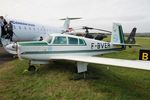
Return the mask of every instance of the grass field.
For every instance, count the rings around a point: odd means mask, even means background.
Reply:
[[[31,73],[23,71],[28,68],[28,62],[24,60],[21,61],[17,59],[0,64],[0,100],[60,100],[75,100],[130,100],[150,100],[150,71],[138,70],[136,69],[122,68],[111,66],[108,70],[106,65],[89,64],[88,69],[88,77],[96,76],[96,79],[91,79],[83,80],[71,80],[70,78],[76,75],[76,64],[73,62],[68,62],[60,61],[56,63],[51,63],[48,65],[38,66],[39,70],[35,73]],[[120,52],[109,54],[103,55],[103,57],[108,57],[126,59],[138,59],[138,54],[140,47],[136,47],[138,48],[133,48]],[[150,38],[142,38],[138,37],[136,42],[144,46],[140,48],[150,48]],[[4,56],[3,54],[0,54],[0,58]]]

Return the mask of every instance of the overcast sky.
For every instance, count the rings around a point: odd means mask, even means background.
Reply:
[[[138,27],[137,31],[140,32],[150,32],[150,0],[0,0],[1,1],[0,6],[0,15],[4,15],[3,16],[7,15],[14,18],[28,20],[34,22],[42,23],[44,24],[48,24],[52,26],[61,25],[63,24],[63,21],[58,20],[58,19],[66,17],[81,17],[84,19],[73,21],[71,22],[71,26],[81,26],[86,25],[98,28],[102,28],[106,29],[111,30],[112,24],[114,22],[120,23],[123,25],[124,31],[125,32],[130,32],[133,27]]]

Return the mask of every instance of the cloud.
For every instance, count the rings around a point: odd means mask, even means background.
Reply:
[[[83,24],[87,24],[91,26],[100,26],[100,24],[103,28],[105,26],[106,28],[112,26],[112,22],[120,22],[124,25],[125,29],[125,31],[129,31],[130,27],[129,26],[133,25],[141,27],[140,25],[142,25],[142,29],[139,31],[150,31],[149,27],[147,28],[150,22],[149,17],[150,19],[150,12],[149,14],[150,5],[149,7],[150,1],[148,0],[89,0],[39,0],[41,1],[33,0],[6,0],[1,3],[0,4],[0,15],[7,15],[12,16],[16,18],[25,19],[32,21],[35,21],[41,23],[52,24],[50,25],[57,24],[63,24],[63,22],[58,20],[59,19],[65,17],[81,17],[85,19],[83,20],[78,21],[80,22],[74,21],[73,20],[72,25],[78,25],[79,26]]]

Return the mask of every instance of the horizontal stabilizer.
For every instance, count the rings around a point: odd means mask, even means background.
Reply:
[[[68,18],[63,18],[59,20],[64,20],[68,19],[71,20],[82,19],[81,17],[76,17],[72,18],[66,17]]]
[[[140,48],[140,45],[138,44],[126,44],[122,43],[124,44],[114,44],[112,45],[119,46],[139,46]]]

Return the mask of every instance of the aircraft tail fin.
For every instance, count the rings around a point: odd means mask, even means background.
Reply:
[[[137,28],[133,28],[129,36],[125,42],[125,43],[130,44],[135,44],[136,42],[135,37]]]
[[[111,43],[114,44],[124,44],[125,42],[124,36],[123,32],[122,25],[117,23],[115,23],[114,22],[113,27],[111,38]]]
[[[116,46],[123,46],[121,47],[125,49],[126,46],[129,46],[131,48],[133,46],[141,46],[137,44],[135,44],[135,40],[134,36],[135,38],[136,28],[133,28],[133,29],[127,40],[125,42],[125,36],[124,38],[123,30],[121,24],[114,23],[113,25],[113,29],[111,37],[111,43]]]
[[[68,18],[63,18],[59,20],[65,20],[63,27],[65,32],[67,32],[69,28],[70,24],[70,20],[82,19],[80,18],[70,18],[66,17]]]

